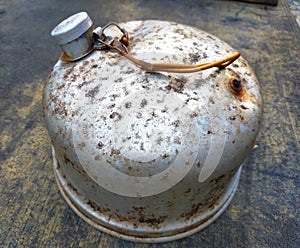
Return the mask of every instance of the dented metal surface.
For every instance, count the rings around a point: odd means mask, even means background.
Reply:
[[[238,183],[241,164],[252,147],[259,128],[262,111],[262,103],[257,80],[248,64],[241,57],[232,64],[221,70],[215,68],[200,72],[187,74],[167,73],[149,73],[138,67],[114,51],[95,51],[83,59],[73,63],[67,63],[59,60],[53,70],[45,87],[43,102],[47,126],[53,145],[55,171],[60,190],[72,208],[84,219],[101,230],[126,239],[148,242],[163,242],[183,237],[202,229],[218,217],[230,202]],[[219,59],[235,51],[232,48],[214,36],[194,28],[174,23],[157,21],[137,21],[120,24],[130,33],[130,51],[135,57],[151,62],[188,63],[203,63]]]

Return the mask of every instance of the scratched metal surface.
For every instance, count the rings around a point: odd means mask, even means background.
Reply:
[[[79,0],[67,2],[57,0],[49,1],[31,1],[2,0],[0,4],[0,79],[0,206],[0,247],[203,247],[300,247],[300,128],[299,116],[300,110],[299,84],[300,54],[300,29],[287,2],[283,0],[275,7],[230,1],[162,1],[110,1],[101,5],[101,1],[85,2]],[[68,206],[58,191],[53,175],[50,141],[43,120],[41,102],[43,86],[48,74],[60,54],[60,50],[53,40],[49,39],[49,32],[60,21],[71,14],[85,9],[98,25],[102,25],[110,21],[121,22],[140,19],[158,19],[178,22],[198,27],[219,37],[241,52],[253,68],[261,84],[262,94],[264,98],[264,114],[262,126],[257,141],[258,148],[252,151],[245,162],[238,190],[230,206],[217,221],[204,230],[187,238],[169,243],[152,245],[132,243],[115,238],[98,231],[81,220]]]

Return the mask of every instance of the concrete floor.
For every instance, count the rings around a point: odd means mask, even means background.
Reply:
[[[134,1],[124,0],[98,1],[18,0],[1,0],[0,5],[0,79],[0,213],[0,247],[246,247],[300,247],[300,126],[299,122],[300,110],[299,91],[300,52],[299,1],[291,0],[281,0],[277,7],[233,1],[160,0],[148,1],[144,0]],[[158,19],[178,22],[198,27],[219,37],[241,52],[254,70],[261,84],[261,91],[264,98],[264,115],[261,129],[257,139],[257,149],[251,152],[245,162],[239,187],[231,205],[217,221],[204,230],[187,238],[174,242],[156,245],[137,244],[121,240],[97,231],[79,218],[68,206],[59,193],[53,174],[50,141],[43,120],[41,102],[43,86],[52,67],[61,53],[54,40],[50,39],[50,32],[55,25],[68,16],[82,10],[86,10],[99,26],[111,21],[121,22],[140,19]]]
[[[298,25],[300,26],[300,1],[298,0],[290,0],[288,1],[291,9],[291,12],[295,17]]]

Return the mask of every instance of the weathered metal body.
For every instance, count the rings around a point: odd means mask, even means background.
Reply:
[[[148,242],[162,242],[181,238],[204,228],[219,216],[228,205],[237,187],[242,163],[248,153],[252,148],[259,128],[262,111],[262,103],[257,80],[248,64],[241,57],[232,64],[223,69],[212,68],[201,72],[184,74],[176,73],[150,73],[138,67],[116,52],[109,51],[94,51],[84,58],[75,62],[58,61],[53,70],[45,87],[43,101],[46,123],[53,145],[54,169],[59,187],[64,197],[77,214],[98,229],[129,240]],[[174,23],[157,21],[135,21],[119,24],[129,32],[131,54],[146,61],[177,63],[203,63],[216,60],[226,56],[235,50],[214,36],[195,28]],[[242,89],[236,92],[231,88],[234,80],[241,82]]]

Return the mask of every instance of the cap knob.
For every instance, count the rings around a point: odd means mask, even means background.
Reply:
[[[92,35],[93,27],[92,29],[93,22],[86,12],[80,12],[69,17],[57,25],[51,32],[51,36],[55,38],[57,42],[61,47],[64,52],[68,55],[63,57],[67,59],[65,60],[73,61],[83,57],[92,51],[93,47]]]

